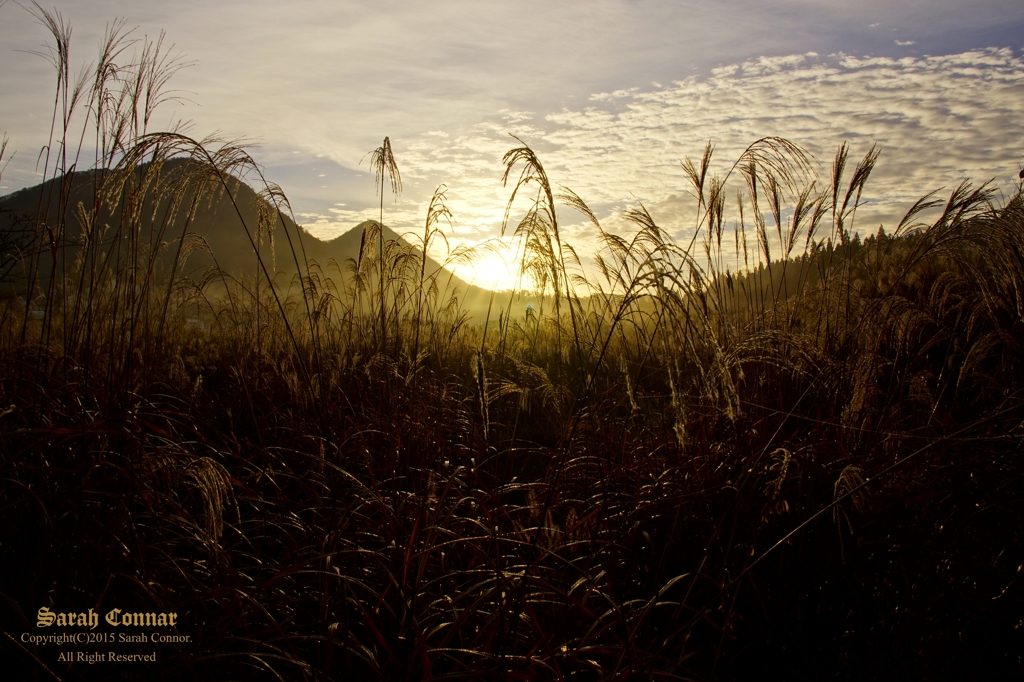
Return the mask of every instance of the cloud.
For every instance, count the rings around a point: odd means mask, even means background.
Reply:
[[[698,158],[709,139],[716,146],[711,170],[724,175],[747,146],[765,136],[782,136],[804,147],[815,158],[819,175],[825,178],[838,145],[847,141],[857,159],[877,143],[882,157],[866,187],[857,226],[873,233],[879,223],[894,226],[914,201],[935,188],[948,192],[962,181],[988,182],[1009,193],[1024,157],[1024,121],[1018,105],[1024,100],[1024,61],[1010,49],[989,48],[950,55],[896,58],[804,54],[759,58],[718,68],[705,78],[695,76],[650,90],[636,88],[595,94],[585,106],[526,116],[498,115],[446,140],[426,135],[410,140],[399,157],[404,176],[447,182],[459,239],[476,240],[498,233],[510,189],[500,187],[501,155],[518,143],[507,135],[512,132],[535,148],[553,184],[569,186],[594,208],[608,230],[628,230],[619,218],[626,207],[642,201],[657,221],[681,239],[692,235],[693,200],[678,162],[686,156]],[[583,253],[597,247],[597,233],[566,208],[561,217],[576,247]],[[426,200],[398,202],[392,215],[403,224],[416,225],[425,214]],[[365,213],[337,212],[339,230]],[[512,229],[528,205],[520,202],[512,212]]]
[[[1020,151],[1006,146],[1021,138],[1019,118],[1010,103],[1021,101],[1020,60],[1011,51],[962,49],[1024,24],[1024,7],[1016,0],[983,0],[966,6],[958,0],[912,3],[870,0],[855,5],[839,0],[730,1],[714,3],[631,0],[412,3],[383,2],[370,6],[309,1],[288,6],[255,0],[240,12],[238,3],[135,3],[125,0],[63,0],[61,8],[75,25],[74,67],[90,57],[105,18],[123,15],[152,37],[161,27],[197,66],[181,72],[172,82],[199,105],[160,113],[194,119],[197,138],[219,129],[229,137],[246,134],[264,144],[252,153],[293,199],[293,206],[327,235],[349,227],[375,205],[372,177],[360,160],[390,134],[405,182],[405,194],[387,210],[398,230],[414,230],[421,222],[433,188],[447,182],[458,240],[477,241],[500,231],[509,189],[501,187],[502,155],[516,143],[507,133],[516,134],[536,148],[553,181],[571,186],[616,230],[616,217],[629,202],[643,201],[658,219],[681,233],[686,230],[686,189],[678,161],[700,153],[707,138],[714,139],[719,171],[757,137],[782,134],[805,146],[826,166],[837,144],[847,139],[861,155],[877,140],[884,152],[868,193],[868,215],[886,220],[926,190],[968,178],[1015,176]],[[10,62],[0,73],[0,123],[18,154],[2,178],[5,187],[35,183],[34,163],[49,128],[52,78],[43,60],[9,52]],[[47,38],[26,14],[10,3],[0,10],[0,43],[7,49],[32,50]],[[889,27],[913,27],[914,51],[945,57],[907,57]],[[582,249],[594,243],[579,217],[566,212],[566,229],[578,225]],[[331,170],[312,169],[321,156]]]
[[[719,69],[708,78],[692,77],[658,90],[631,93],[622,111],[599,106],[555,112],[545,118],[552,126],[542,137],[557,148],[548,158],[549,175],[562,176],[583,196],[602,202],[620,201],[631,192],[659,201],[678,191],[682,178],[677,161],[686,155],[698,156],[706,139],[716,143],[721,172],[752,141],[768,135],[784,137],[803,146],[827,164],[837,145],[848,140],[863,154],[872,143],[882,147],[882,157],[867,196],[873,204],[896,211],[922,193],[967,179],[981,182],[993,179],[1004,188],[1018,170],[1024,143],[1024,120],[1018,106],[1024,99],[1024,62],[1009,49],[989,49],[942,56],[914,58],[861,58],[840,54],[824,58],[804,55],[761,58]]]

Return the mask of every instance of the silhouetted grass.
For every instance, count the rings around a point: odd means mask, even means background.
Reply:
[[[95,202],[11,236],[3,273],[13,290],[0,307],[0,484],[3,630],[16,640],[41,608],[175,611],[191,643],[158,645],[160,665],[113,668],[58,663],[53,648],[3,644],[16,678],[125,679],[729,679],[772,673],[792,678],[921,677],[931,679],[1019,675],[1022,666],[1021,507],[1024,197],[997,202],[990,188],[960,185],[944,203],[926,196],[888,236],[855,237],[855,211],[878,154],[872,148],[849,176],[844,144],[825,183],[815,179],[807,154],[787,140],[759,139],[722,174],[712,173],[713,148],[681,168],[696,197],[695,241],[677,245],[642,205],[630,211],[631,237],[606,231],[579,195],[553,191],[537,155],[523,141],[505,157],[506,179],[521,171],[511,194],[537,193],[517,225],[522,269],[542,291],[539,311],[495,310],[497,331],[471,327],[442,271],[429,272],[423,254],[449,216],[441,187],[433,198],[418,251],[368,226],[359,258],[335,272],[305,258],[299,232],[288,232],[283,193],[265,183],[258,225],[244,224],[253,256],[251,272],[185,276],[181,264],[204,240],[166,215],[194,216],[215,193],[234,199],[238,177],[260,178],[255,164],[240,146],[144,129],[171,68],[157,45],[143,44],[135,59],[113,68],[128,47],[116,25],[92,85],[66,79],[67,27],[37,7],[58,43],[57,121],[72,121],[76,102],[85,104],[97,141]],[[557,199],[589,218],[604,244],[593,273],[585,272],[558,229]],[[60,192],[75,164],[46,164],[47,191]],[[397,165],[387,139],[374,161],[380,183]],[[267,256],[292,258],[300,275],[282,282]],[[75,143],[67,125],[47,147],[68,152]],[[271,242],[279,223],[288,244]]]

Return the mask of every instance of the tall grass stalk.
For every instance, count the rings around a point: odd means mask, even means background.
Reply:
[[[809,155],[793,143],[769,136],[720,166],[710,143],[680,174],[696,200],[693,232],[677,243],[642,203],[624,213],[624,229],[600,220],[580,196],[551,182],[536,152],[519,139],[502,161],[511,196],[504,217],[520,247],[519,285],[533,281],[540,309],[502,300],[497,334],[474,326],[446,268],[473,255],[447,244],[453,217],[441,185],[429,204],[421,234],[384,240],[384,180],[397,196],[401,182],[388,137],[372,156],[380,198],[379,221],[365,224],[359,256],[346,263],[315,263],[288,217],[288,202],[239,143],[150,130],[155,108],[175,100],[167,79],[181,64],[157,42],[134,42],[120,21],[107,28],[96,69],[73,80],[67,22],[35,7],[55,42],[56,96],[36,214],[12,219],[0,242],[0,509],[0,625],[6,634],[28,630],[37,608],[177,611],[189,644],[160,644],[157,678],[376,679],[708,679],[742,677],[771,668],[793,677],[971,676],[983,663],[1007,676],[1021,671],[1020,505],[1024,329],[1024,202],[1019,191],[1001,202],[989,186],[960,185],[941,201],[932,193],[913,205],[890,233],[857,234],[853,223],[880,154],[872,147],[852,171],[845,143],[821,179]],[[212,255],[197,220],[215,204],[233,211],[253,255],[243,272],[191,268],[192,258]],[[67,666],[42,647],[11,646],[12,676],[98,679],[109,672]],[[588,219],[602,246],[587,269],[564,237],[558,203]]]

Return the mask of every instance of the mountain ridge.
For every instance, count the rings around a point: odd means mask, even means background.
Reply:
[[[211,196],[200,195],[192,215],[160,199],[154,207],[152,196],[147,196],[146,211],[153,217],[139,230],[142,241],[165,253],[160,257],[169,268],[185,234],[195,234],[179,263],[179,272],[187,276],[199,275],[214,266],[233,276],[255,275],[262,269],[254,256],[253,241],[258,244],[263,263],[272,277],[297,275],[304,260],[306,268],[319,266],[320,273],[347,281],[350,277],[348,264],[358,262],[364,232],[381,224],[375,220],[367,220],[328,240],[318,238],[283,211],[278,211],[241,178],[229,175],[230,198],[223,187],[192,189],[177,199],[180,206],[198,199],[192,192],[206,191]],[[0,247],[16,247],[14,234],[32,232],[38,215],[43,225],[56,225],[61,222],[60,205],[66,206],[63,222],[68,232],[63,257],[70,264],[86,239],[79,213],[85,214],[85,206],[96,206],[98,187],[102,188],[105,175],[92,171],[77,171],[69,178],[61,177],[0,197]],[[491,304],[492,290],[466,282],[428,254],[425,262],[428,273],[438,273],[438,282],[451,291],[459,290],[462,304],[474,319]],[[120,233],[122,201],[108,199],[97,220],[104,228],[105,249],[114,250]],[[165,178],[188,171],[189,160],[181,158],[165,162],[161,170]],[[399,242],[420,254],[420,248],[385,224],[382,229],[385,242]],[[493,292],[495,304],[507,307],[510,294]],[[13,253],[3,254],[3,265],[10,266]],[[0,265],[0,278],[6,274]]]

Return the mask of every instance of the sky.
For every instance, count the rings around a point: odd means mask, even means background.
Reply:
[[[105,25],[121,17],[139,38],[163,32],[186,65],[169,84],[182,99],[158,110],[155,126],[187,120],[190,135],[244,138],[268,179],[282,186],[300,223],[320,238],[336,236],[380,211],[368,155],[388,135],[404,182],[401,196],[385,195],[384,221],[399,232],[421,231],[432,192],[444,182],[453,219],[450,244],[475,245],[498,237],[511,188],[502,186],[502,155],[523,140],[536,151],[553,184],[569,187],[590,205],[607,231],[628,232],[622,211],[641,203],[677,240],[692,237],[694,203],[679,161],[699,157],[708,140],[716,144],[712,170],[724,174],[746,146],[765,136],[783,136],[810,152],[825,179],[837,146],[847,140],[856,159],[877,143],[882,152],[855,226],[865,233],[896,224],[915,199],[932,190],[950,191],[963,180],[992,183],[1006,195],[1024,164],[1024,4],[1018,0],[780,1],[588,0],[492,2],[242,2],[69,0],[51,5],[73,28],[70,59],[75,69],[94,60]],[[22,5],[6,1],[0,7],[0,128],[9,138],[0,185],[0,195],[38,182],[37,157],[47,138],[53,95],[53,67],[36,54],[52,39]],[[511,251],[494,248],[458,273],[484,286],[511,286]],[[559,213],[565,237],[584,255],[597,248],[597,230],[568,207]],[[518,204],[512,212],[513,225],[526,207]]]

